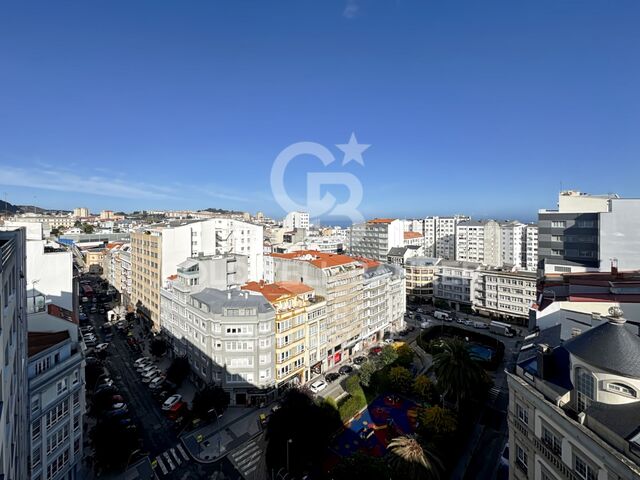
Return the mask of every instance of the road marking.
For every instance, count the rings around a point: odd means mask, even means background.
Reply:
[[[186,452],[181,444],[178,444],[177,447],[178,451],[180,452],[186,462],[190,460],[190,458]]]
[[[235,451],[231,453],[231,461],[241,474],[246,478],[257,469],[263,452],[260,446],[255,441],[251,441],[246,444]]]
[[[178,466],[181,465],[182,461],[181,460],[177,454],[175,450],[175,448],[171,448],[170,451],[173,456],[173,458],[174,456]]]
[[[160,456],[159,456],[157,457],[156,458],[157,464],[159,465],[164,475],[168,475],[168,471],[162,460]]]
[[[171,459],[168,452],[166,450],[163,454],[169,466],[170,471],[173,471],[175,468],[175,466],[171,460]]]

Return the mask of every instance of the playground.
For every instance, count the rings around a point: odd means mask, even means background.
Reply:
[[[377,397],[367,408],[345,425],[345,429],[335,437],[330,447],[331,451],[338,456],[345,457],[359,451],[366,454],[381,457],[386,453],[386,447],[392,438],[405,434],[411,434],[416,430],[417,422],[417,405],[413,402],[406,399],[396,394],[385,394]]]

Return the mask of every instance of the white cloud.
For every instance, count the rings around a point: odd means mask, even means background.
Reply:
[[[343,16],[348,19],[352,19],[356,17],[358,15],[360,8],[356,1],[357,0],[347,0],[347,2],[344,10],[343,11]]]
[[[176,190],[168,187],[135,181],[125,181],[119,178],[99,176],[94,175],[85,177],[71,171],[59,169],[53,169],[50,164],[45,167],[42,163],[39,168],[27,168],[3,166],[0,169],[0,184],[5,185],[26,187],[66,192],[73,192],[121,198],[142,199],[165,199],[175,196]]]

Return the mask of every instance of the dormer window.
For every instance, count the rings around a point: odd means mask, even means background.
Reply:
[[[584,412],[593,400],[595,400],[595,380],[591,372],[583,368],[577,368],[575,371],[575,381],[577,397],[576,400],[577,408],[578,412]]]
[[[633,398],[637,398],[637,391],[631,387],[627,385],[621,383],[613,382],[607,382],[606,385],[606,389],[611,392]]]

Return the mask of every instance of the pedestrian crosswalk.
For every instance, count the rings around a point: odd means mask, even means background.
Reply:
[[[184,448],[181,444],[178,444],[174,447],[172,447],[156,457],[152,462],[152,466],[161,472],[163,475],[167,475],[185,462],[190,460]]]
[[[262,449],[255,440],[251,440],[240,447],[228,455],[228,457],[234,466],[241,474],[245,479],[249,479],[251,474],[257,469],[262,455]]]

